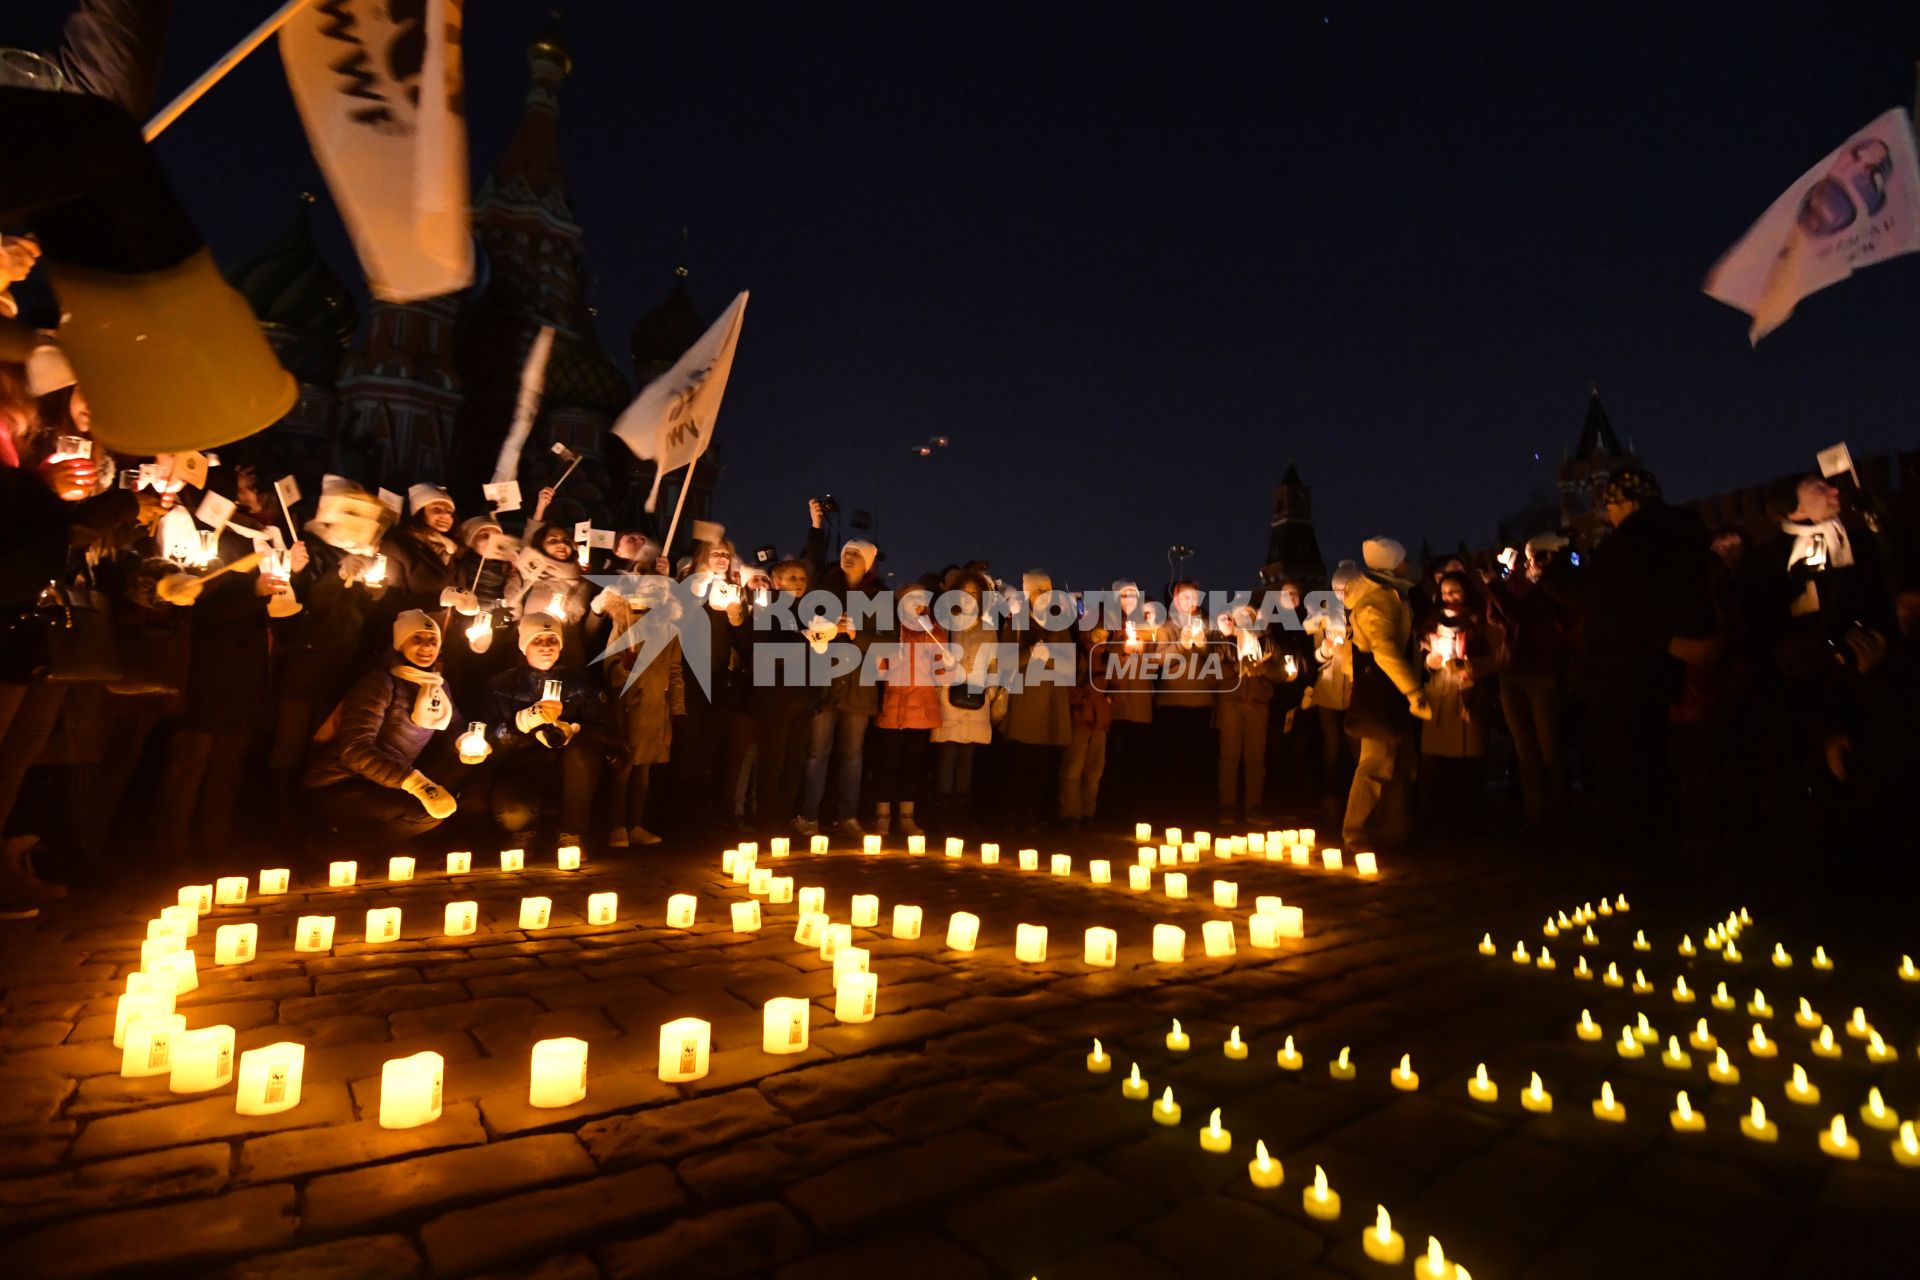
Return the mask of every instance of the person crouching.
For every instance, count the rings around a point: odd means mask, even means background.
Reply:
[[[603,768],[609,759],[624,765],[627,751],[614,723],[609,696],[598,674],[559,666],[564,646],[560,623],[546,614],[529,612],[517,624],[522,663],[494,677],[487,692],[489,733],[495,750],[490,797],[492,815],[505,832],[518,835],[537,825],[548,797],[557,789],[561,796],[559,844],[578,843],[586,831]]]

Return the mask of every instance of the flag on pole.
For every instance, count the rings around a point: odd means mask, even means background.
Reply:
[[[497,458],[493,478],[495,484],[517,478],[522,451],[538,413],[544,392],[544,376],[550,357],[555,331],[552,325],[542,325],[531,343],[523,367],[517,394],[515,412]]]
[[[1752,228],[1711,270],[1703,287],[1708,294],[1753,316],[1749,341],[1756,342],[1788,319],[1800,299],[1848,277],[1856,270],[1920,248],[1920,172],[1912,123],[1905,108],[1892,109],[1859,131],[1819,162],[1775,201]]]
[[[373,294],[386,301],[407,301],[444,295],[469,285],[473,277],[469,178],[460,45],[463,0],[424,0],[424,4],[402,5],[380,0],[318,0],[289,19],[278,39],[290,86],[314,153],[353,240]]]
[[[655,509],[662,479],[670,471],[693,464],[708,446],[730,373],[748,294],[742,291],[699,340],[692,345],[668,371],[647,385],[614,425],[612,430],[639,458],[655,462],[654,482],[645,506],[649,513]]]

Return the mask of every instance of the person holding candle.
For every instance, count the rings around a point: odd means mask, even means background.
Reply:
[[[686,714],[685,678],[678,634],[671,632],[671,620],[682,606],[670,596],[664,579],[651,577],[641,580],[633,597],[617,595],[605,609],[614,638],[622,637],[633,627],[664,626],[670,630],[666,645],[646,666],[638,666],[639,645],[610,653],[601,665],[614,702],[614,717],[623,734],[627,751],[626,763],[615,770],[607,844],[613,848],[655,845],[661,838],[644,826],[652,769],[670,761],[675,726]]]
[[[611,699],[599,674],[561,665],[565,644],[561,625],[547,613],[528,612],[519,620],[518,633],[522,662],[498,676],[489,684],[485,714],[495,754],[488,767],[490,809],[501,830],[516,836],[535,828],[554,793],[560,794],[558,844],[582,843],[605,764],[625,764],[627,746],[615,723]]]
[[[463,705],[476,706],[483,703],[486,684],[514,661],[515,649],[506,645],[494,647],[498,630],[514,622],[511,613],[504,607],[509,573],[522,547],[518,540],[505,534],[499,521],[491,516],[475,516],[461,522],[454,533],[462,549],[453,563],[450,584],[440,598],[448,626],[460,634],[450,642],[444,660],[455,696]]]
[[[1152,732],[1153,682],[1129,663],[1140,661],[1154,641],[1158,628],[1149,605],[1144,604],[1138,583],[1128,578],[1115,581],[1103,606],[1100,620],[1107,633],[1107,645],[1093,652],[1098,679],[1111,698],[1112,720],[1108,736],[1105,781],[1114,794],[1136,799],[1151,799],[1154,770]]]
[[[932,732],[942,724],[943,685],[949,677],[950,660],[946,650],[947,632],[931,615],[932,592],[917,582],[901,591],[896,600],[897,632],[880,654],[876,671],[885,683],[871,738],[874,811],[873,830],[883,835],[894,829],[904,836],[925,834],[914,820],[926,749]]]
[[[1170,821],[1211,822],[1213,807],[1208,798],[1216,794],[1218,749],[1213,723],[1216,694],[1229,654],[1219,653],[1219,667],[1209,663],[1211,636],[1200,583],[1178,580],[1170,586],[1168,617],[1157,633],[1157,656],[1162,659],[1154,704],[1154,735],[1157,742],[1161,809]]]
[[[392,649],[380,666],[360,677],[315,737],[315,750],[303,783],[311,810],[318,821],[344,844],[354,842],[400,846],[431,830],[457,810],[455,794],[415,767],[436,737],[460,720],[437,663],[441,644],[438,624],[421,610],[407,610],[392,623]],[[436,760],[436,772],[451,776]],[[456,778],[460,766],[449,763]]]
[[[1094,656],[1110,637],[1104,628],[1077,631],[1074,644],[1075,680],[1068,693],[1070,737],[1062,758],[1059,782],[1059,817],[1067,825],[1078,825],[1094,818],[1105,767],[1109,734],[1112,723],[1112,698],[1092,677]]]
[[[530,526],[525,544],[517,554],[508,576],[506,604],[520,620],[543,616],[557,627],[563,638],[563,666],[580,669],[587,663],[587,622],[594,589],[584,578],[570,529],[560,523]]]
[[[1500,710],[1513,742],[1525,821],[1534,830],[1555,829],[1566,819],[1569,791],[1569,770],[1566,750],[1567,678],[1575,626],[1574,616],[1563,600],[1563,576],[1579,573],[1576,566],[1560,558],[1569,541],[1557,533],[1542,533],[1526,540],[1524,571],[1518,576],[1488,575],[1488,618],[1504,630],[1506,643],[1499,685]]]
[[[835,778],[836,835],[856,843],[865,833],[859,821],[865,747],[869,724],[879,708],[879,689],[864,677],[864,655],[882,633],[871,603],[887,588],[877,569],[880,551],[870,540],[848,539],[831,568],[826,561],[825,504],[815,498],[809,502],[810,522],[803,555],[811,564],[810,580],[837,602],[840,612],[829,646],[853,648],[861,659],[834,676],[822,705],[812,721],[797,831],[810,835],[820,829],[830,772]]]
[[[948,677],[941,685],[941,724],[929,735],[935,758],[935,829],[941,831],[972,831],[968,807],[973,789],[975,756],[992,739],[993,703],[1006,699],[1006,690],[998,684],[997,630],[986,612],[986,596],[993,590],[991,580],[979,571],[962,570],[936,603],[936,617],[947,630]]]
[[[1412,583],[1403,576],[1407,559],[1402,545],[1391,539],[1377,536],[1363,543],[1364,570],[1350,581],[1343,593],[1353,653],[1354,681],[1345,727],[1361,744],[1343,825],[1343,839],[1348,848],[1365,849],[1402,841],[1407,833],[1405,793],[1411,779],[1413,760],[1411,719],[1428,720],[1432,714],[1425,697],[1422,675],[1409,656],[1412,627],[1411,611],[1404,594]]]
[[[1494,678],[1504,665],[1504,631],[1484,617],[1465,574],[1449,572],[1439,578],[1437,606],[1418,640],[1427,674],[1425,692],[1433,716],[1421,725],[1418,791],[1423,830],[1460,833],[1474,827],[1484,786],[1484,762],[1489,726],[1495,719]]]
[[[1019,675],[1010,692],[1000,729],[1005,741],[1010,782],[1009,815],[1014,832],[1030,832],[1044,823],[1049,815],[1048,797],[1054,796],[1062,757],[1073,736],[1070,692],[1075,674],[1077,607],[1070,594],[1055,590],[1050,575],[1038,569],[1022,574],[1021,609],[1015,616],[1015,642],[1019,659]]]
[[[822,699],[822,690],[813,684],[812,673],[825,670],[808,641],[796,608],[810,586],[810,567],[805,559],[786,559],[774,566],[768,579],[770,594],[752,608],[746,625],[739,632],[747,674],[746,706],[756,723],[755,783],[757,828],[763,839],[790,833],[799,807],[812,721]]]
[[[1220,615],[1216,625],[1222,639],[1234,646],[1237,673],[1230,675],[1214,701],[1213,722],[1217,748],[1217,790],[1219,822],[1230,827],[1264,812],[1270,710],[1278,687],[1300,688],[1299,655],[1292,651],[1295,663],[1291,677],[1250,604]]]
[[[462,584],[457,584],[454,569],[461,547],[451,534],[457,510],[448,491],[437,484],[420,483],[410,486],[407,496],[407,515],[390,530],[381,544],[381,553],[387,557],[389,589],[382,604],[393,614],[408,607],[429,610],[460,607],[466,603]]]
[[[1355,561],[1341,561],[1330,578],[1331,597],[1324,610],[1310,610],[1305,620],[1305,633],[1313,645],[1312,655],[1315,673],[1311,687],[1303,696],[1302,707],[1314,709],[1320,733],[1321,754],[1318,781],[1320,807],[1329,826],[1338,823],[1350,788],[1353,754],[1344,725],[1351,694],[1353,666],[1345,609],[1340,596],[1360,570]]]

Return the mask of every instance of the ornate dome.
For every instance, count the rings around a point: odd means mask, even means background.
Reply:
[[[636,372],[643,384],[665,372],[705,331],[707,323],[696,310],[688,289],[685,268],[678,271],[673,285],[663,300],[638,320],[630,336],[630,346]]]
[[[589,318],[583,330],[575,334],[557,333],[546,376],[545,401],[549,406],[589,408],[615,417],[627,407],[633,395],[626,378],[602,350]]]

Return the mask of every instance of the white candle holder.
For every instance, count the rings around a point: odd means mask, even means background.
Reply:
[[[463,936],[475,934],[477,928],[478,914],[477,901],[458,901],[446,904],[444,920],[444,935],[449,936]]]
[[[551,921],[552,899],[545,896],[526,896],[521,899],[517,926],[522,930],[540,930],[548,927]]]
[[[1184,960],[1185,930],[1177,926],[1163,923],[1154,925],[1152,940],[1152,959],[1158,963],[1179,963]]]
[[[589,894],[587,922],[591,925],[610,925],[616,922],[618,910],[618,893],[611,891]]]
[[[852,945],[851,925],[844,923],[828,923],[822,928],[819,946],[819,956],[824,961],[832,961],[841,950]]]
[[[846,946],[837,951],[833,959],[833,974],[836,981],[844,974],[870,972],[870,952],[865,948],[854,946]]]
[[[1019,869],[1024,872],[1037,871],[1039,864],[1038,849],[1024,848],[1017,851],[1017,864]]]
[[[803,1052],[808,1048],[810,1031],[809,1022],[810,1002],[804,998],[790,997],[775,997],[767,1000],[763,1008],[763,1051],[770,1054],[783,1055]]]
[[[1202,937],[1205,954],[1212,958],[1221,958],[1234,955],[1236,949],[1232,922],[1224,920],[1209,920],[1202,924]]]
[[[241,905],[247,900],[249,880],[246,876],[216,878],[215,885],[214,901],[216,905]]]
[[[747,882],[748,893],[756,897],[763,897],[768,895],[773,877],[770,868],[755,867],[750,870]]]
[[[921,935],[923,920],[922,909],[918,906],[901,904],[894,908],[892,920],[892,936],[898,939],[918,939]]]
[[[963,952],[972,952],[977,944],[980,925],[980,918],[972,912],[954,912],[950,917],[946,935],[946,945],[948,949]]]
[[[1176,872],[1167,872],[1163,878],[1163,888],[1166,897],[1170,899],[1185,899],[1187,895],[1187,878],[1184,873]]]
[[[530,1057],[529,1105],[538,1108],[560,1108],[573,1105],[583,1100],[587,1090],[588,1042],[575,1037],[541,1039],[532,1046]]]
[[[1145,865],[1134,865],[1128,869],[1128,877],[1129,889],[1134,892],[1144,892],[1151,890],[1153,872],[1151,868]]]
[[[1251,946],[1257,949],[1272,949],[1278,946],[1280,941],[1280,923],[1277,913],[1257,912],[1249,916],[1249,941]]]
[[[124,1028],[124,1042],[120,1074],[126,1078],[143,1078],[171,1074],[172,1046],[176,1037],[185,1030],[185,1016],[176,1013],[154,1016],[134,1017]]]
[[[294,951],[311,953],[328,951],[332,947],[335,922],[335,916],[299,916],[294,933]]]
[[[789,837],[774,837],[769,840],[769,855],[773,858],[785,858],[790,856],[791,846]]]
[[[357,860],[340,860],[329,863],[328,881],[329,887],[336,888],[354,887],[357,880]]]
[[[850,920],[853,927],[870,928],[878,925],[879,901],[877,895],[856,894],[851,898]]]
[[[787,904],[793,902],[795,894],[794,879],[790,877],[775,876],[768,881],[767,899],[770,904]]]
[[[1091,926],[1085,930],[1084,957],[1087,964],[1096,967],[1114,967],[1117,962],[1117,934],[1115,930],[1100,926]]]
[[[1050,874],[1056,877],[1069,877],[1072,873],[1072,859],[1070,855],[1062,853],[1050,855],[1049,864]]]
[[[290,1110],[300,1102],[306,1050],[302,1044],[285,1040],[250,1050],[239,1055],[235,1110],[242,1115],[268,1115]]]
[[[844,1023],[868,1022],[873,1019],[877,1002],[877,975],[869,973],[846,974],[835,982],[835,1018]]]
[[[500,871],[505,872],[519,872],[524,870],[525,851],[523,847],[514,849],[502,850],[499,855]]]
[[[697,899],[695,895],[687,894],[670,895],[665,921],[666,927],[683,929],[691,927],[695,921],[697,906]]]
[[[1214,905],[1218,908],[1230,910],[1237,908],[1238,898],[1238,886],[1235,882],[1215,880],[1212,886]]]
[[[1304,937],[1304,916],[1302,908],[1293,906],[1283,906],[1275,913],[1278,923],[1279,937],[1283,939],[1300,939]]]
[[[207,884],[183,886],[178,892],[176,900],[177,904],[188,908],[198,915],[205,915],[211,911],[213,894],[213,884]]]
[[[759,901],[750,900],[730,904],[731,923],[734,932],[743,933],[757,932],[763,927]]]
[[[117,998],[112,1042],[115,1048],[124,1048],[127,1028],[132,1021],[141,1018],[160,1019],[174,1012],[176,995],[170,975],[136,973],[129,975],[129,990]],[[136,987],[135,979],[142,980]]]
[[[797,917],[794,935],[795,944],[815,949],[820,945],[821,937],[828,922],[828,917],[822,912],[803,912]]]
[[[907,836],[907,851],[909,855],[924,855],[926,851],[926,839],[924,835],[917,834]]]
[[[471,851],[449,852],[446,861],[446,872],[449,876],[467,874],[471,872],[472,860]]]
[[[1107,860],[1092,860],[1089,864],[1090,883],[1097,885],[1106,885],[1111,883],[1111,862]]]
[[[1020,923],[1016,929],[1015,956],[1016,960],[1027,963],[1043,963],[1046,958],[1047,930],[1045,926]]]
[[[431,1051],[423,1051],[407,1057],[391,1059],[383,1063],[378,1117],[380,1127],[390,1129],[414,1128],[438,1120],[441,1114],[445,1062],[441,1054]]]
[[[415,878],[416,864],[415,858],[405,855],[394,855],[389,858],[387,878],[392,882],[410,882]]]
[[[815,834],[810,837],[809,844],[809,852],[815,854],[824,854],[830,851],[830,838],[824,834]]]
[[[949,858],[961,858],[964,853],[965,842],[963,838],[950,836],[944,840],[944,855]]]
[[[825,891],[823,887],[813,886],[805,886],[798,890],[797,909],[801,914],[816,913],[825,914]]]
[[[366,914],[366,942],[371,943],[391,942],[400,939],[402,923],[402,909],[398,907],[369,909]]]
[[[234,1051],[234,1028],[225,1024],[183,1031],[174,1037],[169,1085],[170,1093],[204,1092],[224,1086],[232,1078]]]
[[[981,860],[983,865],[997,865],[1000,858],[1000,847],[998,843],[992,842],[983,842],[980,847]]]
[[[286,894],[290,884],[290,869],[284,868],[261,869],[258,875],[258,893],[263,896],[276,896]]]
[[[163,908],[159,918],[165,923],[171,924],[182,939],[197,936],[200,913],[190,904],[180,904]]]
[[[220,965],[230,965],[247,963],[255,959],[258,953],[258,924],[249,923],[218,926],[215,935],[215,964]]]
[[[669,1083],[687,1082],[704,1078],[709,1068],[711,1024],[704,1019],[684,1017],[663,1024],[661,1028],[658,1074],[661,1081]]]
[[[173,981],[176,994],[190,993],[198,988],[197,959],[195,952],[187,950],[179,950],[160,958],[155,972],[166,975]]]

